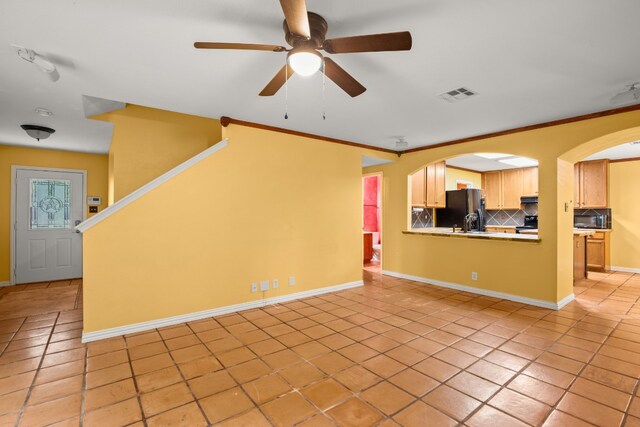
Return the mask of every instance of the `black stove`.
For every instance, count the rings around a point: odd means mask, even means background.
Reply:
[[[522,226],[516,226],[516,233],[518,233],[522,230],[527,230],[538,229],[538,215],[526,215],[524,218],[524,225]]]

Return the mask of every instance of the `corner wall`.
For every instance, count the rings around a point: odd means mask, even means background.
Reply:
[[[99,206],[100,211],[106,207],[107,199],[107,187],[108,159],[107,155],[93,154],[0,145],[0,282],[8,282],[10,278],[10,235],[11,187],[11,165],[87,170],[87,196],[100,196],[103,204]],[[88,217],[93,216],[87,211]]]
[[[229,140],[229,145],[171,179],[87,230],[84,235],[84,332],[87,333],[247,302],[359,281],[362,277],[362,185],[361,154],[368,154],[368,150],[236,125],[223,128],[223,136]],[[279,288],[264,292],[250,293],[251,282],[279,279]],[[295,286],[288,286],[289,276],[295,276]]]
[[[93,119],[107,121],[115,124],[109,154],[109,205],[118,200],[221,140],[221,126],[219,120],[177,113],[134,105],[127,105],[126,108],[92,117]]]
[[[611,255],[611,267],[621,267],[627,269],[640,270],[640,160],[634,161],[616,162],[610,163],[609,189],[610,205],[612,212]]]

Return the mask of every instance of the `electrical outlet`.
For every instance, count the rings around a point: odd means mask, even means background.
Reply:
[[[478,273],[476,272],[472,272],[471,275],[471,280],[475,280],[474,281],[478,280]]]
[[[290,276],[289,279],[289,286],[294,286],[295,284],[295,278],[294,276]]]
[[[257,283],[253,282],[251,285],[251,292],[254,293],[252,292],[257,292]]]
[[[268,291],[269,289],[269,281],[267,280],[262,280],[264,281],[260,281],[260,290],[263,291]]]
[[[277,289],[279,285],[279,283],[278,279],[274,279],[272,282],[272,287],[275,289]]]

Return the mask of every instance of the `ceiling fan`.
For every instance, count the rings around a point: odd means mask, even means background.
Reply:
[[[307,11],[305,0],[280,0],[285,19],[283,26],[286,41],[292,48],[277,45],[209,42],[195,42],[194,47],[200,49],[230,49],[287,52],[287,62],[260,93],[260,96],[273,96],[294,73],[307,77],[319,71],[323,73],[353,98],[361,94],[367,89],[330,58],[322,55],[318,50],[322,50],[331,54],[411,50],[412,38],[409,31],[328,39],[325,39],[328,27],[326,20],[318,14]]]

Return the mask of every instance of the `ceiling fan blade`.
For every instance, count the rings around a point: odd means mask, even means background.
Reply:
[[[302,37],[306,39],[310,39],[310,30],[309,21],[307,13],[307,9],[305,0],[280,0],[281,6],[283,10],[289,31],[294,35]]]
[[[247,50],[269,51],[278,52],[282,52],[288,50],[282,46],[273,45],[257,44],[233,43],[207,42],[195,42],[194,47],[198,49],[224,49]]]
[[[258,95],[263,96],[271,96],[275,95],[278,91],[285,83],[294,73],[292,69],[286,65],[281,68],[273,78]]]
[[[349,74],[332,60],[326,57],[324,59],[324,74],[352,97],[356,97],[366,91],[366,88],[363,86]]]
[[[410,50],[412,46],[412,39],[410,31],[399,32],[348,37],[325,40],[322,48],[327,52],[332,54],[343,53],[368,52],[393,51]]]

